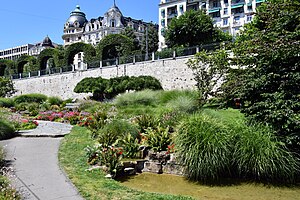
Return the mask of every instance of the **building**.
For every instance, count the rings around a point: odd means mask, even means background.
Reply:
[[[87,20],[85,13],[80,10],[80,6],[77,5],[75,10],[70,13],[70,16],[67,20],[64,26],[64,33],[62,37],[65,46],[78,42],[82,42],[94,45],[94,46],[98,44],[102,38],[110,34],[118,34],[122,32],[126,27],[130,27],[133,29],[136,36],[139,41],[142,41],[145,33],[146,27],[149,23],[144,22],[140,20],[133,19],[129,17],[124,17],[122,13],[115,3],[114,3],[112,7],[105,13],[103,17],[101,16],[95,19]]]
[[[246,24],[252,21],[255,9],[265,0],[161,0],[159,7],[159,50],[166,47],[164,35],[166,28],[173,18],[181,15],[185,12],[192,9],[194,10],[205,9],[208,15],[210,15],[213,19],[214,24],[219,27],[225,32],[228,32],[234,36],[238,34],[241,28]]]
[[[47,48],[53,48],[57,46],[57,44],[53,44],[51,40],[47,35],[42,42],[39,42],[35,44],[26,44],[24,45],[11,48],[2,50],[0,50],[0,59],[15,60],[16,60],[23,55],[37,56],[41,53],[40,52]]]

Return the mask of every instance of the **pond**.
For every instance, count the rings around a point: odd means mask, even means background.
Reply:
[[[300,187],[290,188],[286,187],[282,187],[264,186],[263,184],[245,183],[229,186],[210,186],[202,185],[198,183],[188,181],[183,177],[165,174],[144,173],[134,176],[130,176],[119,180],[121,184],[130,188],[135,189],[142,191],[170,194],[189,196],[196,198],[194,199],[208,200],[206,199],[217,200],[247,200],[251,199],[260,200],[295,200],[300,199]]]

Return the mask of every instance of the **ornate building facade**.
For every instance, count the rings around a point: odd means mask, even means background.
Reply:
[[[98,44],[102,38],[110,34],[118,34],[122,32],[126,27],[130,27],[133,29],[137,39],[140,41],[142,40],[145,34],[146,27],[149,23],[144,22],[140,20],[133,19],[129,17],[124,17],[122,13],[115,3],[114,3],[112,7],[105,13],[103,17],[101,16],[95,19],[87,20],[85,13],[80,10],[80,6],[77,5],[75,10],[70,13],[70,16],[67,20],[64,26],[64,33],[62,37],[65,46],[78,42],[82,42],[94,45],[94,46]]]

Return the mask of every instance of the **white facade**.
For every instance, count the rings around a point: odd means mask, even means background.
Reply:
[[[92,19],[88,21],[85,17],[85,14],[81,11],[78,5],[75,10],[71,12],[70,17],[65,24],[64,29],[64,33],[62,37],[64,41],[64,47],[74,43],[78,42],[82,42],[94,45],[94,46],[98,44],[102,38],[110,34],[119,34],[127,27],[133,28],[135,34],[138,40],[141,41],[145,34],[146,26],[150,23],[146,23],[140,20],[133,19],[129,17],[124,17],[118,7],[114,4],[112,8],[111,8],[105,13],[103,17],[99,17],[96,19]]]
[[[181,15],[187,10],[193,9],[196,10],[202,9],[206,9],[207,14],[211,16],[215,25],[221,28],[224,32],[228,32],[234,36],[238,34],[242,27],[246,24],[252,21],[255,9],[265,0],[162,0],[159,5],[159,50],[166,47],[164,35],[164,32],[170,22],[172,18],[177,17]]]

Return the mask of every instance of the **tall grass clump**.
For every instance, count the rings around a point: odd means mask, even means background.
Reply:
[[[198,97],[198,92],[193,90],[172,90],[168,91],[161,91],[159,95],[160,103],[165,104],[179,97],[184,97],[189,98],[195,100],[197,100],[199,96]]]
[[[207,115],[200,113],[193,115],[186,119],[180,124],[175,141],[177,152],[179,156],[179,162],[186,167],[186,174],[189,179],[203,181],[203,182],[210,181],[215,181],[229,174],[232,158],[231,134],[229,129],[225,126]]]
[[[11,123],[9,123],[6,121],[2,119],[0,119],[0,140],[8,139],[14,137],[15,135],[15,129]]]
[[[196,111],[198,106],[197,101],[196,99],[192,98],[189,96],[179,96],[169,101],[166,105],[169,108],[173,111],[178,112],[189,113],[194,112]]]
[[[18,104],[23,103],[39,103],[39,104],[46,101],[47,100],[47,96],[42,94],[38,94],[32,93],[34,94],[26,94],[17,96],[14,98],[14,102]]]
[[[297,174],[299,174],[299,161],[286,147],[284,143],[280,142],[277,138],[268,127],[261,125],[252,125],[244,128],[239,135],[239,140],[235,143],[235,147],[234,158],[236,163],[238,167],[238,171],[242,177],[249,178],[260,181],[269,182],[287,183],[291,183],[295,182]]]
[[[156,91],[149,90],[145,90],[141,91],[129,93],[127,93],[117,96],[114,102],[117,106],[125,106],[132,105],[130,106],[139,105],[143,105],[147,106],[156,105],[158,102],[158,92]]]
[[[0,98],[0,107],[4,107],[9,108],[14,107],[14,102],[12,98]]]

